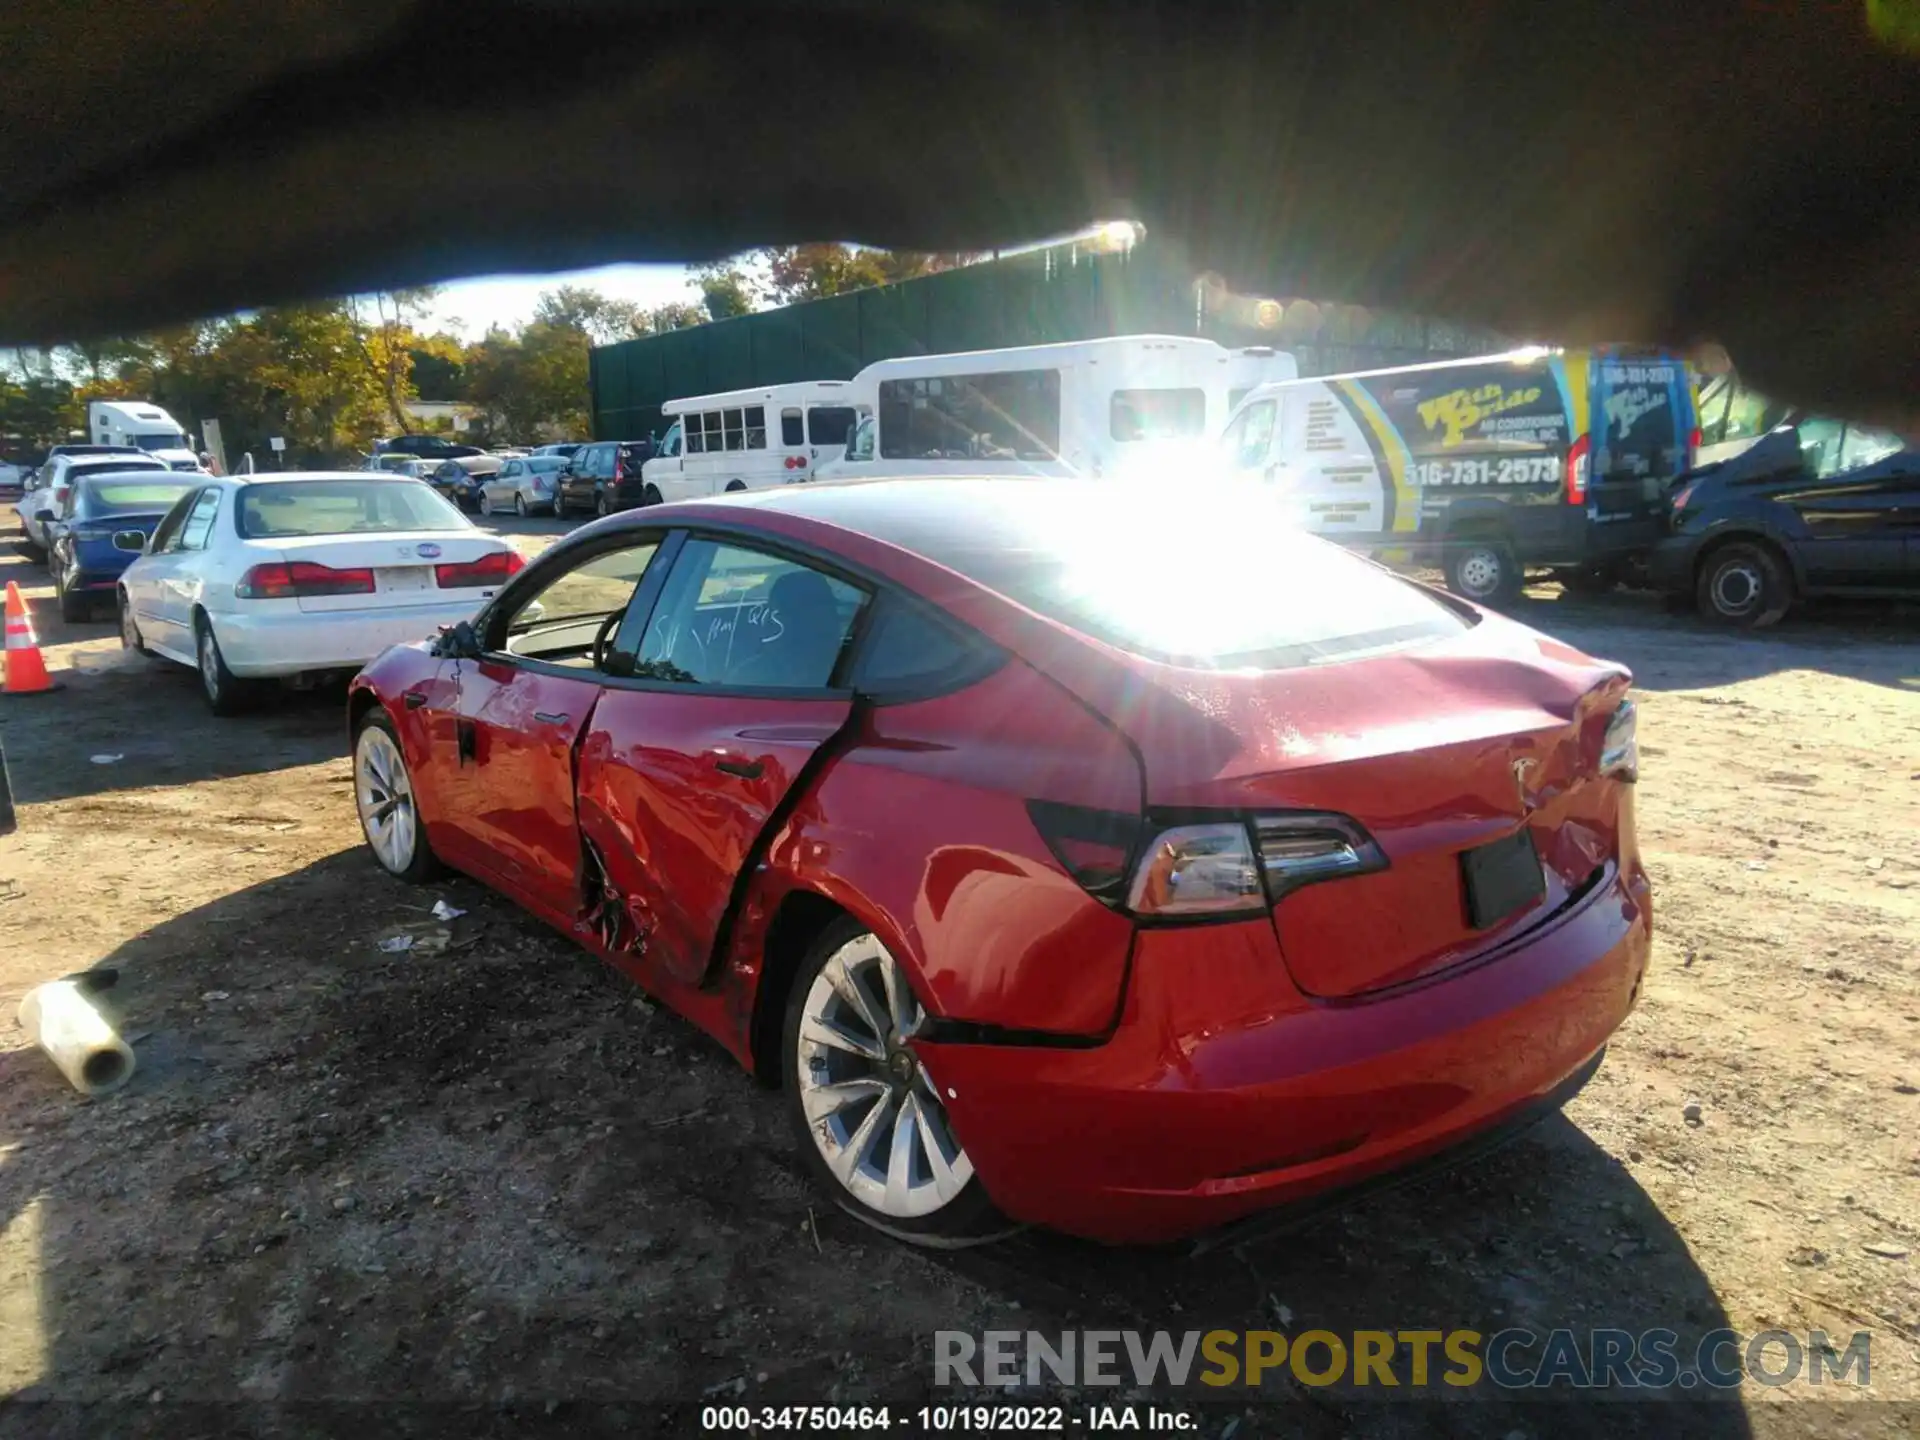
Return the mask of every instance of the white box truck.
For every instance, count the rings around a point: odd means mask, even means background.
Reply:
[[[186,431],[168,412],[149,402],[135,401],[94,401],[89,404],[89,440],[95,444],[136,447],[150,453],[176,470],[193,471],[200,469],[198,456]]]

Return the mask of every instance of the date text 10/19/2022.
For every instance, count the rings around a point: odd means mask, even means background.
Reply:
[[[897,1430],[915,1434],[988,1432],[999,1433],[1049,1433],[1123,1431],[1177,1433],[1198,1431],[1201,1421],[1190,1411],[1135,1404],[1092,1405],[1083,1408],[1054,1405],[975,1405],[922,1406],[908,1411],[885,1406],[704,1406],[701,1412],[702,1431],[748,1433],[783,1431],[840,1434]]]

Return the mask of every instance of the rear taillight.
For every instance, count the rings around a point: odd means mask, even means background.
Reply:
[[[1702,429],[1696,425],[1689,433],[1688,440],[1687,460],[1688,468],[1693,468],[1697,463],[1698,453],[1702,444]]]
[[[471,562],[437,565],[435,569],[436,584],[442,588],[471,588],[502,584],[524,567],[525,561],[516,551],[506,550],[491,553]]]
[[[1576,439],[1570,447],[1567,458],[1566,483],[1566,499],[1568,504],[1583,505],[1587,498],[1591,443],[1591,436],[1583,434]]]
[[[1599,766],[1601,776],[1615,778],[1627,783],[1636,783],[1639,754],[1637,744],[1637,712],[1632,700],[1622,702],[1609,721],[1602,744]]]
[[[236,584],[234,591],[237,598],[294,598],[372,593],[376,589],[373,569],[340,569],[311,562],[296,561],[261,564],[249,568]]]
[[[791,470],[805,469],[808,462],[806,457],[794,456],[787,456],[784,462],[784,468]]]
[[[1146,919],[1213,918],[1261,913],[1293,891],[1312,883],[1387,869],[1388,859],[1364,829],[1349,817],[1321,812],[1278,814],[1173,826],[1155,831],[1140,817],[1034,801],[1027,806],[1036,826],[1061,865],[1095,897]]]

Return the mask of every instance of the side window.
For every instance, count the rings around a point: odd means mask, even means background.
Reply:
[[[180,530],[177,549],[185,551],[198,551],[206,548],[219,506],[219,490],[208,488],[200,491]]]
[[[685,544],[663,590],[640,649],[635,675],[701,686],[817,690],[829,686],[865,596],[861,590],[791,560],[713,540],[695,539]]]
[[[767,448],[766,424],[764,407],[749,407],[744,410],[745,436],[745,448],[752,450],[763,450]]]
[[[781,411],[781,444],[787,448],[796,448],[805,445],[804,420],[801,410],[797,408],[786,408]]]
[[[1845,426],[1839,421],[1819,418],[1800,421],[1797,427],[1798,437],[1804,463],[1808,472],[1816,478],[1828,478],[1840,472],[1842,441]]]
[[[1222,436],[1221,447],[1228,464],[1236,469],[1259,469],[1266,463],[1271,448],[1275,422],[1276,402],[1266,400],[1247,408],[1231,422]]]
[[[593,556],[552,579],[515,610],[500,630],[488,636],[489,645],[509,654],[582,669],[592,669],[596,637],[614,632],[660,544],[656,536],[642,542]]]
[[[1892,433],[1850,423],[1846,430],[1840,452],[1839,468],[1842,473],[1853,471],[1875,464],[1901,451],[1905,446],[1899,438]]]
[[[724,430],[724,450],[729,451],[740,451],[743,447],[742,410],[732,409],[723,412]]]
[[[695,414],[686,416],[681,423],[684,427],[686,454],[704,454],[704,441],[703,416]]]
[[[990,646],[967,636],[922,608],[892,592],[882,592],[875,602],[875,612],[863,638],[851,681],[855,688],[880,696],[902,691],[928,691],[948,685],[965,683],[984,674],[997,657]]]
[[[504,480],[517,478],[524,473],[524,467],[521,461],[516,459],[508,462],[502,469],[499,477]]]
[[[877,422],[871,414],[861,418],[850,436],[843,459],[854,462],[871,462],[876,452]]]

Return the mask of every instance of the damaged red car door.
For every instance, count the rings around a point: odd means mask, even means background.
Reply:
[[[604,860],[607,880],[628,923],[617,947],[640,953],[646,967],[690,984],[702,978],[742,874],[853,714],[852,694],[836,684],[866,592],[848,580],[786,556],[696,537],[682,547],[644,633],[631,680],[610,680],[582,740],[578,788],[582,828]]]
[[[582,848],[575,803],[575,750],[601,696],[609,637],[623,617],[658,546],[653,538],[587,556],[533,593],[509,615],[496,617],[487,625],[484,657],[459,663],[451,730],[454,754],[440,757],[440,808],[447,825],[457,832],[468,857],[533,907],[570,923],[582,907]]]

